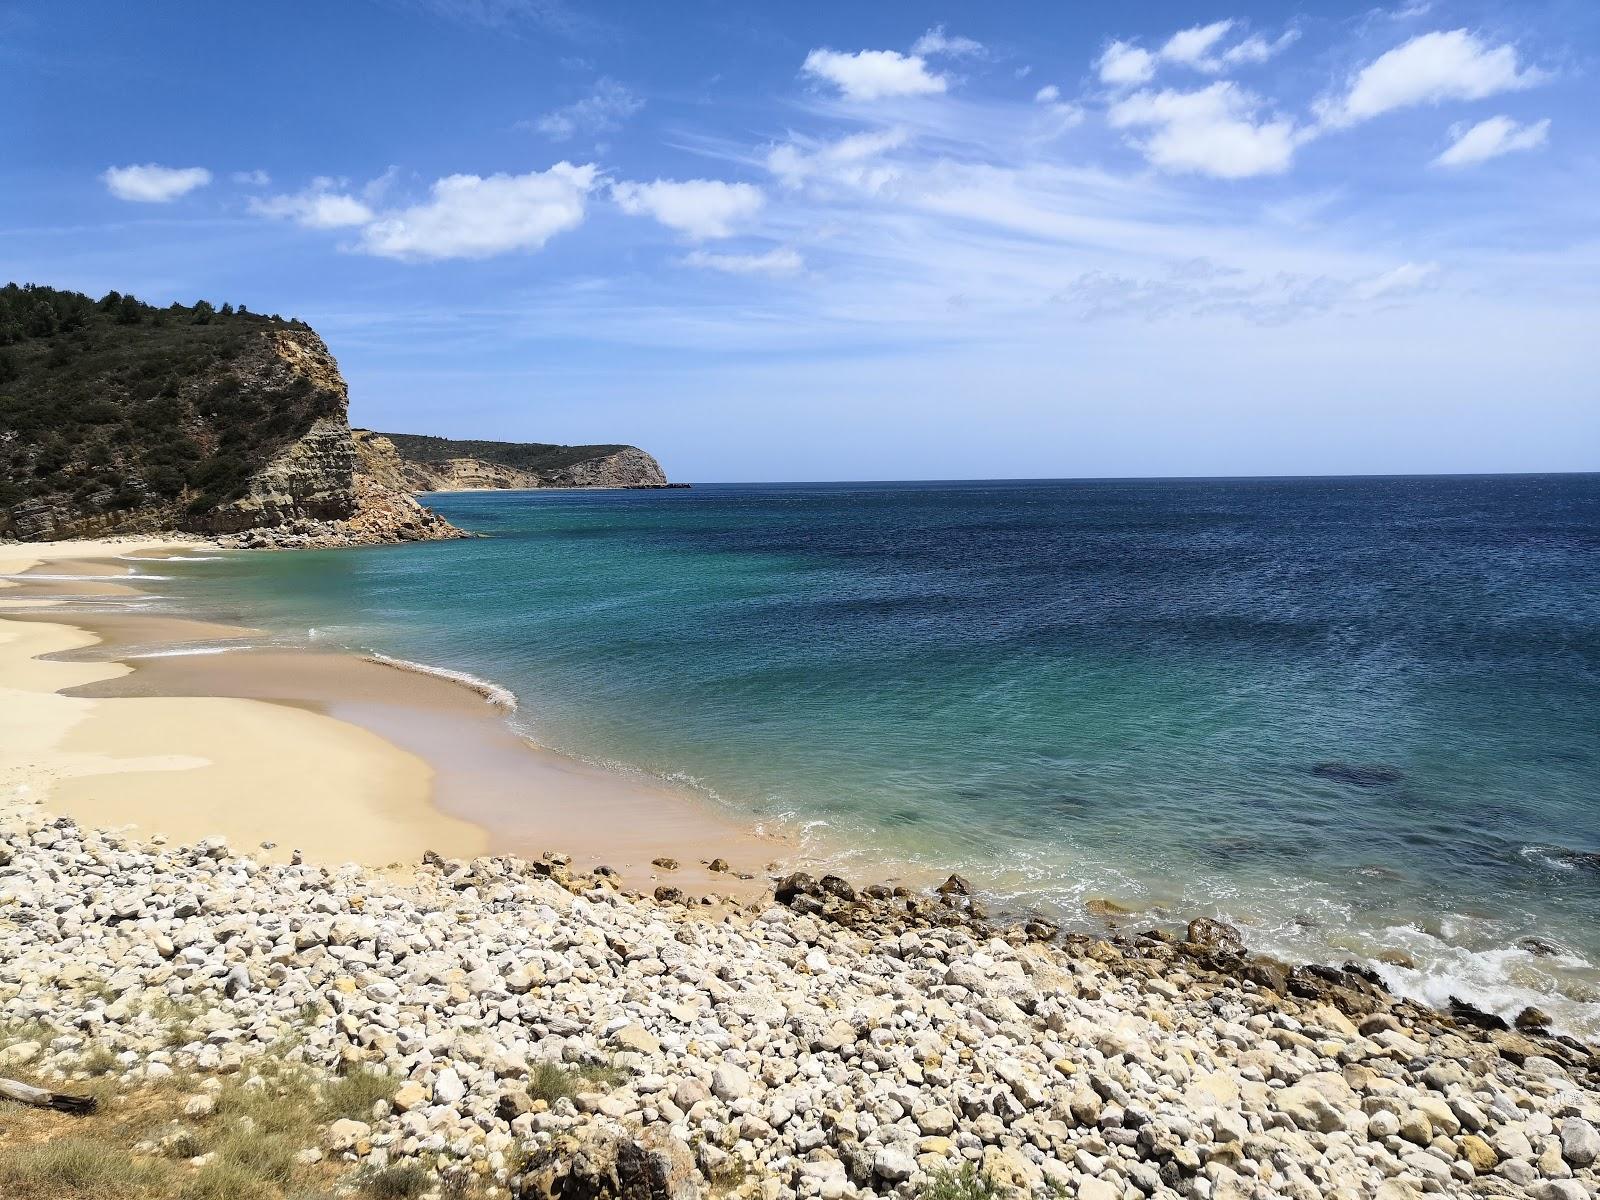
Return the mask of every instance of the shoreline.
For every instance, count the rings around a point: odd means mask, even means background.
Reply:
[[[274,823],[266,828],[212,807],[196,815],[183,810],[205,779],[183,775],[211,762],[183,743],[168,750],[179,762],[159,772],[128,773],[110,782],[103,771],[58,784],[59,810],[97,826],[130,822],[192,841],[216,833],[249,850],[268,840],[278,861],[299,848],[315,863],[359,859],[363,866],[410,870],[425,850],[463,859],[486,854],[563,857],[578,869],[609,868],[621,885],[643,895],[663,890],[743,901],[768,892],[776,871],[807,865],[927,891],[946,876],[949,865],[899,859],[860,844],[806,847],[719,812],[704,798],[538,747],[504,719],[516,698],[497,683],[443,667],[351,651],[331,652],[295,644],[242,645],[255,630],[144,611],[129,557],[160,566],[162,551],[205,550],[209,543],[157,539],[131,543],[42,544],[49,558],[4,583],[20,590],[0,591],[0,625],[42,622],[89,640],[38,652],[55,663],[116,669],[60,685],[61,699],[99,704],[182,698],[197,706],[234,701],[356,734],[335,740],[347,754],[371,754],[402,794],[403,817],[387,814],[398,831],[367,846],[361,822],[381,787],[360,794],[334,834],[303,832],[345,804],[346,795],[324,792],[313,809],[274,809],[274,794],[293,790],[296,774],[280,768],[276,785],[244,809],[268,811]],[[1360,948],[1331,941],[1324,954],[1256,943],[1255,951],[1294,963],[1364,961],[1397,992],[1447,1010],[1458,994],[1511,1020],[1526,1006],[1551,1003],[1529,988],[1510,1008],[1447,976],[1401,977],[1393,941]],[[1080,914],[1049,909],[1044,918],[1074,932],[1114,937],[1154,927],[1180,930],[1191,915],[1215,916],[1250,930],[1249,920],[1195,906],[1131,905],[1093,894]],[[1001,923],[1023,925],[1040,911],[1027,901],[990,894],[984,899]],[[130,739],[96,725],[67,749],[82,753],[112,747],[130,757]],[[292,729],[270,735],[291,755],[302,750]],[[1554,1006],[1553,1027],[1588,1037]],[[0,642],[0,689],[7,685],[9,665]],[[706,865],[718,858],[732,869],[713,873]],[[662,857],[680,866],[661,870]]]
[[[8,713],[30,707],[52,714],[50,730],[0,756],[0,797],[29,798],[97,826],[129,824],[188,840],[219,834],[240,847],[274,842],[269,858],[301,850],[310,861],[409,869],[429,850],[454,858],[490,853],[566,854],[583,867],[608,866],[625,885],[647,892],[664,885],[698,895],[747,896],[767,887],[767,872],[793,848],[777,838],[747,832],[683,796],[538,749],[511,729],[480,684],[430,666],[300,648],[241,646],[255,630],[143,611],[132,557],[154,557],[209,543],[155,538],[0,546],[0,663],[0,700]],[[712,873],[705,865],[718,858],[733,868]],[[680,867],[666,871],[651,862],[676,859]]]

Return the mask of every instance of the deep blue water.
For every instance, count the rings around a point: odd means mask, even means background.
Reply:
[[[961,868],[1010,901],[1078,915],[1087,896],[1235,917],[1255,945],[1317,959],[1404,948],[1420,970],[1386,969],[1395,983],[1439,1000],[1447,990],[1506,1008],[1534,996],[1574,1027],[1600,1030],[1600,872],[1563,856],[1600,849],[1600,476],[700,486],[690,491],[439,494],[428,502],[485,540],[374,550],[253,555],[173,565],[184,606],[474,673],[514,689],[530,736],[571,754],[688,783],[742,814],[786,821],[858,849],[857,874],[894,859]],[[1534,934],[1573,952],[1541,958],[1514,945]]]

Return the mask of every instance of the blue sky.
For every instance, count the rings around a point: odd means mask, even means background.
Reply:
[[[354,0],[266,5],[79,3],[0,6],[0,276],[160,301],[204,297],[305,318],[327,337],[351,384],[353,421],[379,428],[507,439],[635,442],[656,452],[674,478],[709,480],[1600,469],[1600,6],[1587,0],[1277,3],[562,3],[557,0]]]

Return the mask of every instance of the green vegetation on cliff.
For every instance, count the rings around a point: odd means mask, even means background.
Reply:
[[[403,458],[415,462],[436,463],[454,459],[472,459],[535,474],[547,473],[614,454],[631,448],[620,444],[570,446],[551,444],[452,439],[425,435],[388,433],[380,435],[389,439]]]
[[[280,367],[284,339],[316,341],[304,323],[206,302],[158,308],[113,291],[101,299],[41,286],[9,284],[0,289],[0,533],[29,526],[75,532],[178,525],[205,526],[207,515],[242,496],[256,472],[322,417],[343,417],[344,392],[314,375]]]

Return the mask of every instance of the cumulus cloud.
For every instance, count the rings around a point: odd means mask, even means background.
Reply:
[[[852,54],[817,48],[808,53],[801,72],[836,86],[845,98],[856,101],[871,101],[884,98],[941,93],[947,90],[947,79],[928,70],[926,59],[919,55],[903,55],[893,50],[865,50]]]
[[[313,180],[309,187],[298,193],[252,198],[249,202],[250,211],[261,216],[291,220],[305,228],[318,229],[344,228],[365,225],[374,219],[375,212],[363,201],[341,190],[339,181],[324,177]]]
[[[809,183],[841,185],[869,193],[879,192],[898,176],[894,167],[881,161],[884,155],[905,145],[911,138],[908,130],[896,127],[850,135],[831,142],[790,141],[769,150],[766,161],[767,168],[787,187],[794,188]]]
[[[1033,97],[1036,103],[1046,104],[1058,102],[1061,94],[1058,86],[1052,84],[1039,88]]]
[[[101,177],[111,194],[122,200],[149,203],[164,203],[173,201],[213,181],[211,171],[201,167],[173,168],[151,163],[108,168]]]
[[[1522,125],[1506,115],[1496,115],[1469,127],[1459,125],[1451,129],[1453,143],[1432,162],[1434,166],[1456,168],[1474,165],[1508,153],[1531,150],[1542,147],[1548,142],[1549,118]]]
[[[547,112],[529,124],[540,133],[554,141],[567,140],[578,134],[592,135],[618,129],[625,119],[642,109],[644,101],[619,82],[608,77],[601,77],[596,82],[590,94],[571,104]]]
[[[912,46],[912,54],[922,56],[942,55],[951,57],[974,56],[983,54],[985,50],[983,44],[971,38],[946,35],[944,24],[940,24],[926,31]]]
[[[1510,45],[1491,46],[1466,29],[1422,34],[1390,50],[1354,74],[1341,95],[1323,98],[1316,107],[1324,123],[1333,127],[1348,127],[1396,109],[1451,100],[1478,100],[1506,91],[1521,90],[1545,81],[1547,74],[1534,66],[1521,67],[1516,48]]]
[[[1216,74],[1232,67],[1258,64],[1272,58],[1297,40],[1299,32],[1291,28],[1272,41],[1256,33],[1223,49],[1222,43],[1240,23],[1230,18],[1192,27],[1174,33],[1154,52],[1129,41],[1112,41],[1095,63],[1101,82],[1113,87],[1131,87],[1149,82],[1162,64],[1172,64],[1209,74]]]
[[[480,259],[511,251],[539,249],[554,235],[576,228],[585,218],[587,196],[596,183],[597,169],[593,164],[576,165],[563,161],[542,172],[535,171],[520,175],[452,175],[434,182],[428,202],[382,214],[364,229],[357,249],[375,255],[411,260]]]
[[[798,252],[788,247],[781,247],[759,254],[726,254],[697,250],[690,252],[679,261],[684,265],[738,275],[761,275],[782,276],[795,274],[804,269],[804,261]]]
[[[1119,101],[1107,113],[1113,128],[1150,130],[1149,134],[1132,142],[1154,166],[1173,173],[1198,173],[1229,180],[1286,171],[1301,138],[1292,121],[1283,118],[1257,120],[1261,99],[1231,82],[1221,81],[1199,91],[1140,91]]]
[[[1101,82],[1113,86],[1135,86],[1149,81],[1154,75],[1156,68],[1156,58],[1152,53],[1129,42],[1112,41],[1095,63]]]
[[[1221,69],[1221,60],[1213,55],[1216,45],[1233,27],[1235,22],[1229,18],[1206,25],[1194,27],[1174,33],[1162,47],[1158,55],[1163,60],[1207,71]]]
[[[612,185],[611,196],[622,210],[630,215],[652,217],[660,223],[695,240],[727,237],[735,233],[735,226],[753,216],[765,202],[762,191],[754,185],[705,179],[679,181],[659,179],[650,183],[624,182]]]

